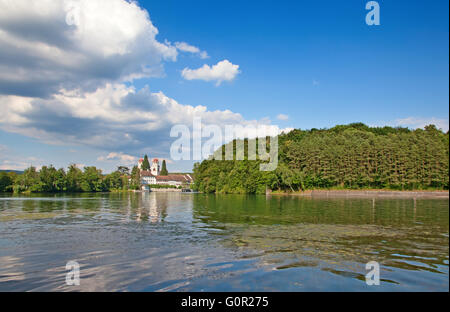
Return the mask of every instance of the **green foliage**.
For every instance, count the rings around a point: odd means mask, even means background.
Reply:
[[[260,160],[229,161],[207,160],[194,165],[195,189],[202,192],[211,193],[265,193],[267,189],[286,191],[296,191],[320,188],[360,189],[365,188],[410,190],[425,189],[449,189],[449,136],[432,125],[412,131],[406,128],[379,127],[369,127],[361,123],[337,126],[330,129],[295,130],[279,136],[279,164],[274,172],[259,172]]]
[[[14,180],[14,177],[15,173],[0,172],[0,192],[7,192],[12,191],[13,184]]]
[[[150,164],[148,158],[147,154],[146,156],[145,154],[144,159],[142,164],[142,168],[141,169],[145,171],[150,170]]]
[[[168,175],[168,171],[166,166],[166,162],[164,159],[162,163],[162,168],[160,172],[161,177],[162,176],[166,176]]]
[[[116,171],[106,176],[104,180],[104,187],[108,190],[120,190],[124,189],[124,186],[126,187],[127,183],[124,185],[123,175],[120,171]]]
[[[14,183],[14,192],[31,191],[36,190],[42,187],[41,184],[39,177],[39,173],[37,172],[35,167],[29,167],[31,168],[26,169],[23,174],[19,175],[16,179]]]
[[[131,175],[130,189],[137,190],[139,189],[140,185],[140,171],[138,167],[139,166],[134,166],[132,170]]]
[[[68,192],[80,192],[81,190],[81,184],[83,172],[75,165],[73,164],[69,166],[69,169],[66,176],[66,181],[67,185],[66,188]]]
[[[82,191],[87,192],[99,192],[106,191],[107,189],[102,178],[101,170],[99,170],[95,167],[85,167],[84,170],[82,177],[81,187]]]
[[[128,167],[124,166],[119,166],[117,170],[119,172],[121,173],[119,174],[125,175],[129,175],[129,173],[130,169]]]
[[[0,191],[13,191],[16,193],[26,192],[37,193],[76,192],[100,192],[126,190],[132,187],[128,177],[129,176],[118,170],[108,175],[103,175],[101,170],[94,167],[85,167],[83,172],[75,165],[70,165],[67,172],[63,169],[56,169],[52,166],[43,166],[40,171],[36,171],[36,168],[32,167],[25,170],[23,174],[19,175],[8,173],[8,176],[0,172]],[[139,183],[137,186],[132,186],[139,188]]]

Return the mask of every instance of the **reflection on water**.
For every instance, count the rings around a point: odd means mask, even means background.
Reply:
[[[28,197],[0,197],[0,291],[232,291],[417,291],[449,291],[449,200],[444,199],[306,198],[299,197],[214,195],[170,193],[125,193],[121,194],[99,194],[47,195]],[[365,282],[365,263],[376,260],[381,265],[381,286],[367,286]],[[81,264],[81,286],[65,286],[66,263],[73,259]]]

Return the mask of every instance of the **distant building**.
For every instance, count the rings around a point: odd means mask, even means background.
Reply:
[[[160,168],[159,161],[156,157],[155,159],[153,159],[150,170],[151,172],[154,176],[158,176],[160,173]]]
[[[141,184],[144,185],[153,185],[157,184],[156,178],[151,172],[147,171],[142,171],[140,175],[141,177]]]
[[[193,181],[192,177],[188,174],[176,174],[178,175],[158,176],[156,178],[156,184],[161,185],[182,186],[191,184]]]
[[[159,159],[155,158],[153,159],[149,170],[142,170],[142,166],[144,159],[140,158],[138,162],[138,167],[140,170],[141,184],[143,189],[149,189],[149,185],[156,185],[181,186],[188,186],[193,183],[193,179],[191,175],[187,174],[173,174],[165,176],[160,176],[160,170]]]

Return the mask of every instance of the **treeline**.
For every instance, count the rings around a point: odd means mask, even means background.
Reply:
[[[140,178],[137,166],[132,169],[131,176],[128,167],[120,167],[115,171],[107,175],[102,174],[101,170],[94,167],[84,167],[84,170],[79,169],[76,165],[72,165],[66,170],[62,169],[57,169],[52,166],[43,166],[39,171],[34,167],[27,168],[22,174],[0,172],[0,192],[8,192],[21,193],[25,192],[38,193],[77,192],[101,192],[116,191],[132,189],[139,189],[140,185]]]
[[[271,172],[260,172],[259,167],[260,161],[235,161],[206,160],[194,165],[194,177],[196,190],[209,193],[265,193],[267,189],[292,192],[313,189],[327,188],[344,189],[394,189],[398,190],[449,189],[449,134],[438,130],[433,124],[422,129],[410,130],[406,128],[378,127],[369,127],[361,123],[356,123],[327,129],[295,130],[279,136],[279,163],[277,169]],[[234,149],[237,145],[233,141]]]

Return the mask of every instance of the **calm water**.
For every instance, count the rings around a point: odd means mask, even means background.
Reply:
[[[100,194],[29,197],[9,197],[0,194],[0,291],[288,291],[449,291],[449,199],[311,198],[160,193],[140,194]],[[379,261],[381,268],[381,286],[367,286],[365,282],[365,264],[370,261]],[[72,260],[79,262],[81,267],[81,286],[65,286],[66,263]]]

